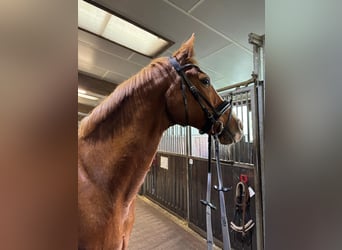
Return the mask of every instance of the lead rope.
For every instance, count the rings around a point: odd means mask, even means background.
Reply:
[[[219,151],[219,140],[216,134],[215,136],[214,134],[215,146],[216,164],[217,170],[218,186],[215,185],[214,188],[215,189],[219,192],[220,208],[221,218],[221,226],[223,241],[223,249],[226,250],[231,250],[230,239],[228,229],[225,201],[224,196],[224,192],[228,192],[231,188],[223,187],[222,180],[222,169],[220,164]]]
[[[222,180],[222,169],[220,164],[219,151],[219,142],[218,135],[214,135],[215,145],[215,151],[217,172],[218,182],[218,186],[214,185],[214,189],[219,192],[220,207],[221,219],[221,227],[223,239],[223,250],[231,250],[230,239],[229,235],[225,203],[224,196],[224,192],[231,190],[231,188],[223,187]],[[211,198],[211,146],[212,142],[211,135],[210,133],[208,136],[208,170],[207,187],[206,200],[201,200],[201,204],[206,205],[206,218],[207,240],[207,244],[208,250],[213,250],[213,237],[212,228],[211,213],[211,209],[216,209],[216,207],[210,202]]]
[[[201,204],[206,205],[206,222],[207,240],[207,244],[208,250],[212,250],[213,248],[213,234],[212,230],[211,213],[211,209],[216,209],[216,207],[210,202],[211,198],[211,149],[212,140],[211,138],[211,134],[209,134],[208,137],[208,168],[207,185],[206,200],[201,200]]]

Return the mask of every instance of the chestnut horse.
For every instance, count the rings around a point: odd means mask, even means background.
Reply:
[[[229,144],[240,140],[242,136],[242,123],[232,112],[230,104],[219,96],[210,83],[208,75],[199,69],[193,57],[194,34],[190,39],[186,42],[174,53],[172,58],[159,58],[154,60],[137,74],[121,84],[98,106],[80,123],[78,139],[78,200],[79,222],[79,249],[100,249],[111,250],[127,248],[130,235],[133,226],[135,201],[139,189],[149,169],[164,131],[174,124],[189,125],[203,130],[203,132],[219,135],[220,143]]]

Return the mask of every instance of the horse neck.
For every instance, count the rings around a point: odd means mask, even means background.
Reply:
[[[152,161],[164,130],[169,126],[169,121],[165,109],[165,93],[168,86],[160,86],[154,82],[148,84],[148,90],[144,89],[144,94],[145,98],[135,98],[143,94],[136,91],[121,104],[120,109],[122,111],[116,113],[100,125],[88,140],[89,144],[85,147],[92,150],[87,150],[87,159],[83,161],[93,166],[86,166],[89,177],[95,182],[110,191],[113,197],[120,195],[124,195],[124,200],[129,201],[136,195],[143,181]],[[158,84],[167,84],[163,81]],[[121,121],[119,125],[117,121]]]

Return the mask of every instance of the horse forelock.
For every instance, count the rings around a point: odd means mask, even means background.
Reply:
[[[165,71],[165,67],[167,63],[166,58],[157,58],[135,75],[130,78],[119,85],[105,100],[92,110],[90,114],[83,119],[80,124],[78,132],[78,138],[84,138],[91,134],[97,127],[101,123],[107,119],[110,116],[120,117],[120,112],[130,113],[134,111],[130,105],[121,105],[123,101],[133,95],[133,92],[137,96],[142,98],[144,93],[150,86],[146,86],[146,83],[150,83],[153,84],[158,79],[166,77]],[[122,119],[118,119],[116,125],[121,126]],[[140,100],[134,100],[137,102]]]

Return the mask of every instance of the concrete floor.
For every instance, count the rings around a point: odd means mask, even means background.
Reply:
[[[166,250],[203,250],[207,249],[206,239],[202,238],[199,234],[188,228],[185,222],[167,212],[156,204],[144,197],[138,195],[136,203],[136,217],[128,248],[130,250],[147,250],[151,249]],[[213,249],[221,249],[216,247]]]

